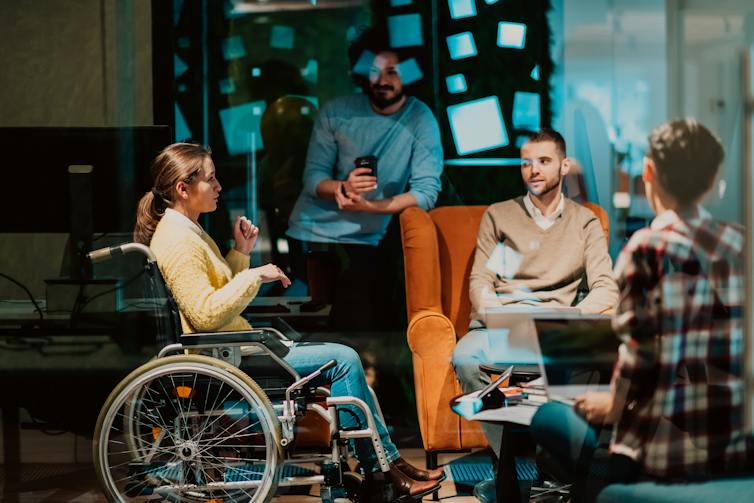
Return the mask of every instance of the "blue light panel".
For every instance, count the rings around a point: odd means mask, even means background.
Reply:
[[[446,39],[450,56],[454,60],[462,59],[475,56],[477,55],[477,50],[474,39],[473,34],[468,31],[449,36]]]
[[[241,105],[227,108],[219,111],[220,120],[228,152],[232,155],[249,153],[263,148],[263,144],[260,129],[261,118],[266,107],[265,101],[256,101]]]
[[[301,71],[301,74],[304,79],[309,82],[315,84],[318,82],[318,61],[315,59],[308,59],[306,67]]]
[[[413,57],[400,63],[397,68],[403,85],[409,85],[420,80],[423,76],[423,73],[416,59]]]
[[[485,0],[485,3],[489,5],[490,5],[494,4],[498,2],[498,0]]]
[[[180,77],[188,70],[188,66],[178,55],[174,55],[174,73],[176,78]]]
[[[410,5],[411,4],[413,0],[390,0],[390,3],[391,7],[397,7],[401,6]]]
[[[374,53],[368,50],[364,50],[357,61],[352,69],[353,73],[369,78],[372,66],[376,57]]]
[[[218,84],[219,86],[219,90],[221,94],[232,94],[235,90],[235,85],[232,79],[231,78],[220,80]]]
[[[173,9],[173,25],[178,26],[182,12],[183,8],[184,0],[174,0]]]
[[[536,65],[531,72],[531,74],[530,75],[533,80],[538,81],[540,78],[540,72],[539,65]]]
[[[448,0],[449,11],[452,19],[458,19],[472,17],[477,14],[474,0]]]
[[[188,126],[184,116],[178,104],[175,102],[175,124],[176,130],[175,137],[175,141],[184,141],[192,138],[191,131]]]
[[[492,96],[446,107],[456,149],[459,155],[465,155],[505,146],[509,143],[508,137],[497,96]]]
[[[294,49],[295,31],[293,27],[284,25],[275,25],[271,27],[270,41],[270,45],[272,48],[285,49]]]
[[[234,19],[243,17],[250,13],[241,9],[236,9],[237,2],[225,2],[224,11],[226,19]]]
[[[445,159],[444,164],[452,166],[513,166],[520,167],[521,163],[521,158],[460,158],[458,159]]]
[[[497,44],[499,47],[508,48],[523,49],[525,45],[526,33],[526,25],[521,23],[509,22],[498,22],[498,31]]]
[[[357,36],[360,32],[358,27],[352,25],[347,28],[346,32],[346,36],[347,40],[349,43],[353,41]]]
[[[423,40],[421,20],[420,14],[416,13],[414,14],[409,14],[389,16],[387,20],[388,24],[388,30],[390,42],[390,46],[394,48],[404,47],[419,46],[423,45]]]
[[[464,74],[454,74],[446,77],[446,84],[448,92],[452,94],[462,93],[467,91],[467,87],[466,80]]]
[[[261,76],[261,68],[257,67],[253,67],[251,70],[251,73],[252,77],[257,77]]]
[[[522,129],[535,131],[540,128],[540,95],[536,93],[526,92],[516,92],[514,96],[513,113],[513,127],[516,129]]]
[[[222,41],[222,49],[223,55],[225,60],[235,59],[244,57],[246,55],[246,51],[244,46],[243,41],[240,36],[236,36],[227,38]]]

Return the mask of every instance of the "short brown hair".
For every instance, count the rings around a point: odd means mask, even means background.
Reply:
[[[724,157],[724,149],[719,139],[707,128],[692,118],[674,120],[660,125],[650,132],[648,139],[648,150],[647,155],[654,163],[659,184],[682,205],[689,205],[698,201],[711,187]]]
[[[547,128],[541,128],[539,131],[527,133],[528,138],[527,142],[537,143],[544,142],[551,142],[555,143],[557,149],[564,159],[567,156],[566,145],[565,141],[562,135],[553,129]]]

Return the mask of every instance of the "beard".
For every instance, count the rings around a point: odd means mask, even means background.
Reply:
[[[369,98],[375,107],[381,110],[386,108],[400,101],[404,96],[403,91],[397,93],[389,98],[384,98],[378,91],[379,89],[394,90],[393,86],[387,86],[381,87],[373,86],[370,87]]]
[[[541,197],[551,192],[559,187],[563,176],[559,174],[558,178],[546,183],[542,189],[538,190],[534,190],[531,184],[527,184],[529,192],[538,197]]]

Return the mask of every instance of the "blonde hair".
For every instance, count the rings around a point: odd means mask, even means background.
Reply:
[[[211,150],[200,145],[191,143],[175,143],[163,149],[153,161],[151,165],[151,173],[153,181],[153,187],[140,199],[136,213],[136,222],[134,230],[134,241],[149,245],[157,225],[164,214],[165,209],[173,204],[175,195],[175,185],[180,181],[189,184],[193,183],[206,161],[211,155]]]

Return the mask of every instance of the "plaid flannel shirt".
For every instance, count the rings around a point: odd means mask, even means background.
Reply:
[[[658,216],[649,227],[635,233],[620,254],[615,271],[621,292],[614,328],[622,342],[613,380],[623,377],[627,392],[624,409],[615,426],[610,452],[627,455],[639,463],[646,474],[659,478],[678,479],[710,476],[740,469],[747,460],[751,460],[752,443],[743,433],[743,396],[742,370],[744,281],[743,258],[744,238],[742,227],[714,221],[704,209],[698,208],[681,216],[670,210]]]

